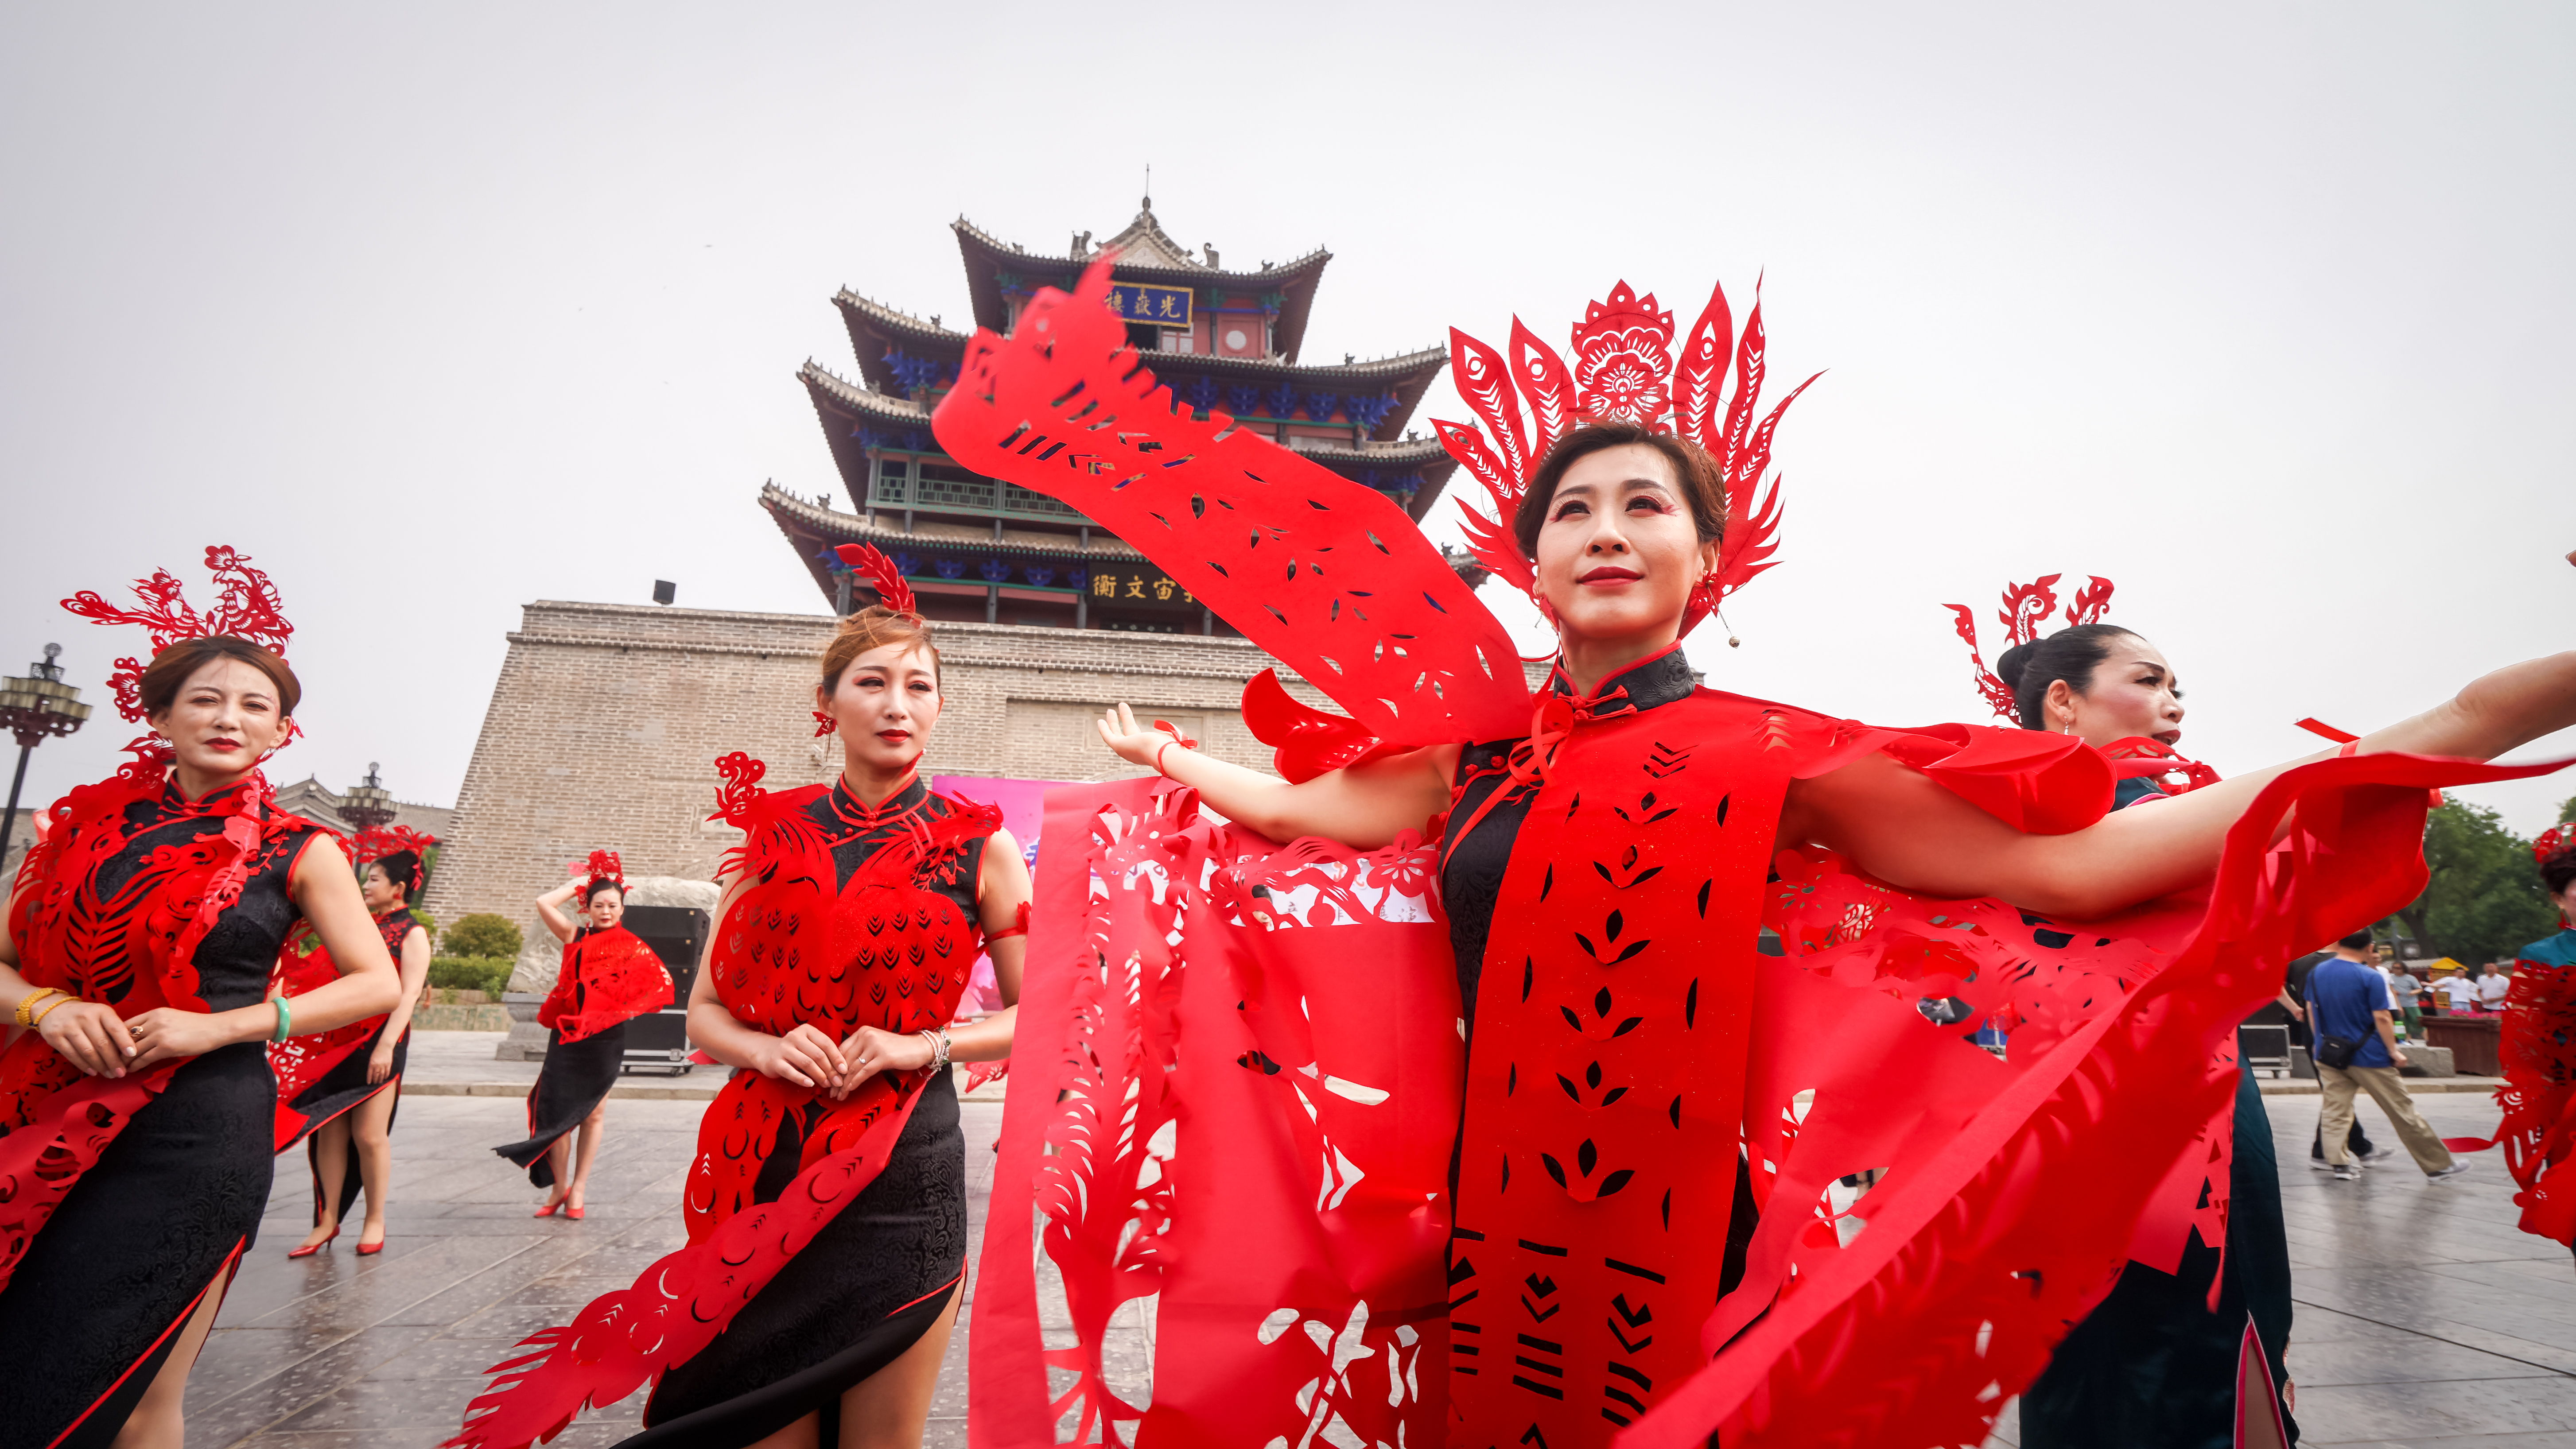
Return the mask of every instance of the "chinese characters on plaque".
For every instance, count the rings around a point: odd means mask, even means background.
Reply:
[[[1167,575],[1149,566],[1129,567],[1094,567],[1088,577],[1087,594],[1093,603],[1152,607],[1197,608],[1195,596]]]
[[[1107,301],[1110,310],[1127,321],[1176,328],[1186,328],[1191,324],[1193,292],[1187,288],[1129,283],[1113,283]]]

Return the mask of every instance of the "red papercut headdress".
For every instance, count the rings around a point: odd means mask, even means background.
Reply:
[[[585,892],[589,884],[604,879],[614,882],[622,894],[625,889],[621,860],[618,852],[602,849],[592,851],[586,862],[575,862],[568,865],[568,873],[583,876],[585,880]]]
[[[2055,586],[2063,575],[2053,573],[2027,584],[2009,585],[2002,594],[1998,620],[2007,627],[2005,649],[2036,641],[2057,605]],[[1968,645],[1979,691],[1994,712],[2009,722],[2019,723],[2013,690],[1986,666],[1979,650],[1974,612],[1966,605],[1949,604],[1959,637]],[[2071,601],[2064,615],[2069,626],[2097,623],[2104,617],[2115,586],[2108,580],[2093,576]]]
[[[412,871],[408,889],[416,892],[425,882],[426,853],[440,842],[438,838],[407,826],[393,825],[366,828],[357,835],[354,848],[354,860],[362,867],[408,851],[419,858]]]
[[[2576,833],[2560,827],[2553,827],[2541,834],[2534,842],[2533,851],[2535,862],[2544,865],[2561,853],[2576,849]]]
[[[869,544],[843,544],[834,549],[844,564],[856,571],[878,593],[880,605],[891,612],[919,617],[915,595],[891,559],[880,550]]]
[[[1511,520],[1540,461],[1561,436],[1586,422],[1619,418],[1682,435],[1705,449],[1718,463],[1724,481],[1728,520],[1717,567],[1694,594],[1682,628],[1685,633],[1773,561],[1780,517],[1776,480],[1764,487],[1774,430],[1790,402],[1815,380],[1811,375],[1760,420],[1754,421],[1768,359],[1758,299],[1740,337],[1734,333],[1730,308],[1719,286],[1686,337],[1677,361],[1671,350],[1674,317],[1621,281],[1572,328],[1573,370],[1514,317],[1509,365],[1490,347],[1454,327],[1450,333],[1454,384],[1484,427],[1435,419],[1432,424],[1448,452],[1485,486],[1495,511],[1490,519],[1461,500],[1468,546],[1486,568],[1528,593],[1535,593],[1534,571],[1511,535]],[[1721,414],[1720,401],[1731,364],[1738,389]],[[1521,402],[1525,397],[1535,432],[1524,424]]]
[[[282,617],[280,597],[268,575],[230,546],[208,546],[204,563],[218,585],[218,600],[213,610],[201,616],[184,601],[182,583],[163,568],[133,585],[143,608],[127,610],[108,603],[94,591],[84,591],[60,602],[68,611],[102,624],[140,624],[148,630],[153,655],[184,639],[228,636],[247,640],[283,657],[294,627]],[[115,691],[119,714],[130,723],[146,723],[138,685],[147,660],[120,658],[108,682]],[[174,757],[167,744],[147,735],[126,746],[144,763],[162,766]],[[301,732],[290,724],[289,734],[274,748],[282,748]]]

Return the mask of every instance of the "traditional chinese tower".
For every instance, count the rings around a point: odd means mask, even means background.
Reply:
[[[834,545],[864,541],[882,548],[910,579],[931,619],[1169,633],[1231,632],[1134,550],[1057,500],[962,469],[937,449],[930,412],[955,379],[970,333],[894,310],[844,289],[835,296],[853,345],[860,381],[851,382],[809,360],[800,370],[843,482],[850,512],[766,486],[761,500],[839,613],[870,601],[832,553]],[[1396,499],[1418,522],[1436,500],[1454,465],[1435,438],[1411,439],[1404,425],[1447,357],[1440,346],[1380,359],[1311,366],[1299,361],[1317,286],[1330,254],[1320,249],[1291,262],[1228,271],[1213,244],[1193,255],[1161,228],[1148,199],[1126,229],[1097,246],[1078,233],[1062,256],[1037,255],[989,236],[961,218],[955,223],[975,325],[1008,335],[1037,287],[1071,290],[1081,270],[1105,249],[1117,252],[1112,301],[1160,379],[1203,416],[1217,406],[1335,472]]]

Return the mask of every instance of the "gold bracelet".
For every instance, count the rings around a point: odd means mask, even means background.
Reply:
[[[47,1003],[43,1010],[34,1014],[29,1026],[40,1028],[42,1020],[54,1009],[80,999],[66,994],[57,993],[57,999]]]
[[[60,996],[66,994],[56,988],[40,987],[30,992],[18,1005],[14,1013],[14,1023],[24,1028],[33,1024],[30,1014],[32,1008],[49,996]]]

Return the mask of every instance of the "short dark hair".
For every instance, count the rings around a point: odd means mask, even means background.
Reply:
[[[2045,699],[2052,684],[2063,679],[2077,696],[2089,694],[2095,672],[2108,656],[2112,637],[2136,637],[2133,631],[2113,624],[2095,623],[2064,628],[2040,640],[2011,647],[1997,658],[1996,674],[2013,691],[2016,719],[2025,729],[2046,730]]]
[[[2371,946],[2374,936],[2372,929],[2366,927],[2341,938],[2339,945],[2349,950],[2363,950]]]
[[[1701,542],[1721,540],[1727,521],[1724,480],[1716,460],[1696,443],[1674,434],[1660,432],[1620,419],[1584,425],[1562,436],[1539,463],[1511,521],[1514,537],[1524,557],[1535,559],[1537,541],[1554,494],[1571,464],[1586,456],[1620,446],[1645,446],[1659,453],[1672,468],[1678,487],[1690,506]]]
[[[266,673],[277,690],[280,718],[291,717],[300,702],[300,683],[283,658],[253,641],[231,636],[206,636],[179,640],[160,650],[143,670],[138,681],[138,699],[147,716],[157,716],[171,709],[180,690],[204,665],[225,658],[238,659]]]
[[[589,880],[585,886],[582,896],[582,902],[585,909],[589,907],[597,895],[603,891],[614,890],[618,892],[622,901],[624,890],[623,884],[613,877],[599,876]]]

